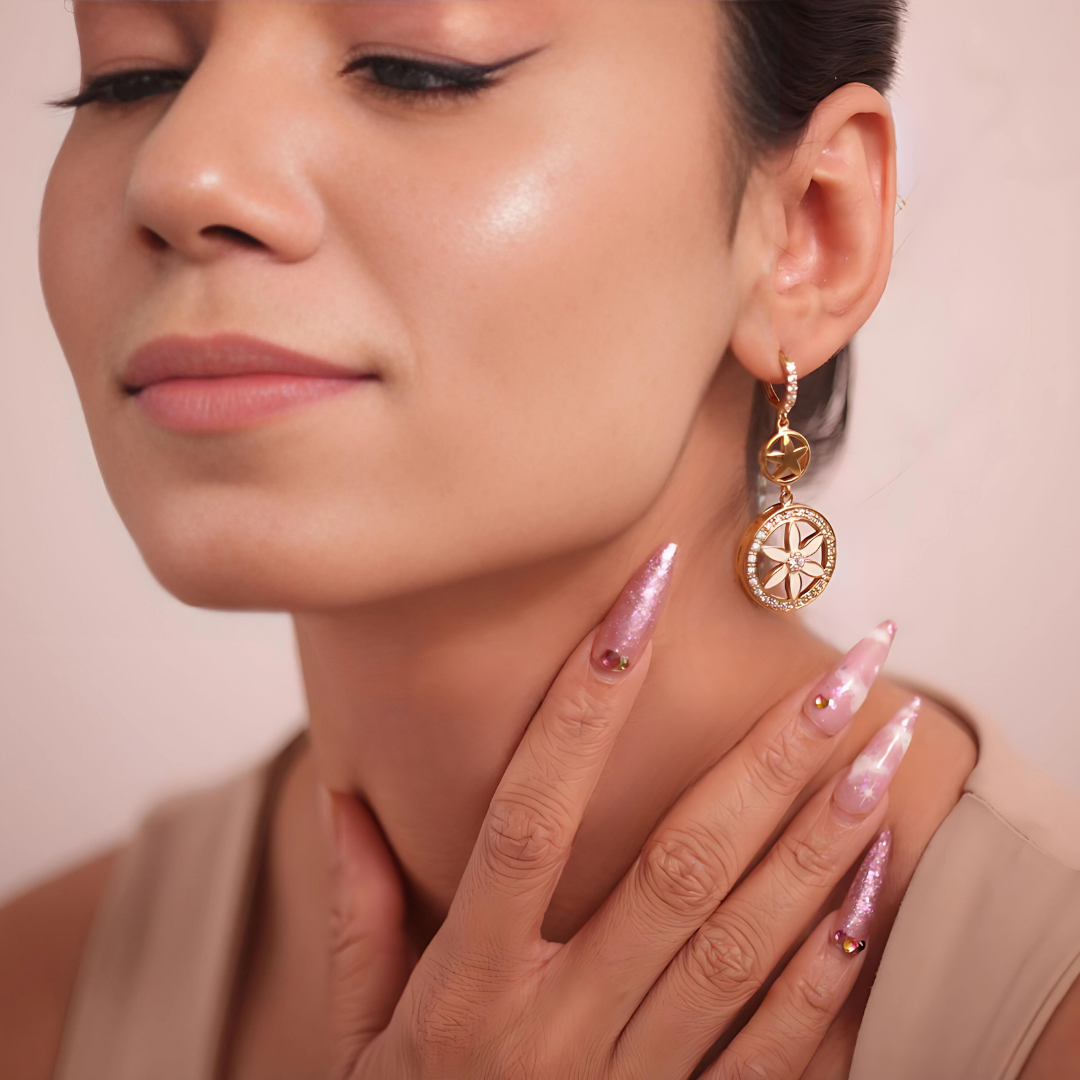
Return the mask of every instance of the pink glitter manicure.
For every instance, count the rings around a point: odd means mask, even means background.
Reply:
[[[910,744],[921,701],[917,696],[899,711],[887,724],[876,733],[853,763],[847,775],[838,785],[834,794],[835,802],[850,814],[865,816],[880,802],[889,786]]]
[[[855,645],[833,670],[811,692],[803,707],[803,715],[828,736],[834,736],[847,727],[865,701],[869,691],[888,655],[896,630],[895,624],[890,621],[883,623]]]
[[[891,831],[885,830],[879,836],[870,849],[858,870],[846,897],[840,913],[838,928],[833,936],[834,943],[846,954],[857,954],[865,949],[872,920],[884,880],[891,850]]]
[[[669,589],[678,545],[672,543],[655,552],[626,586],[597,633],[592,652],[593,662],[602,669],[613,672],[626,671],[639,659],[654,631],[661,614]]]

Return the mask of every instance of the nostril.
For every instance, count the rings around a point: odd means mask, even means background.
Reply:
[[[263,243],[253,236],[233,227],[221,225],[207,226],[201,230],[201,235],[208,238],[217,238],[250,247],[264,247]]]

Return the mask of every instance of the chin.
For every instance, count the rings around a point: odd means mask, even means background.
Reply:
[[[320,581],[310,568],[319,565],[319,552],[299,550],[281,539],[268,545],[263,538],[236,531],[226,535],[189,529],[182,533],[153,530],[133,533],[146,565],[159,584],[181,602],[189,606],[222,611],[294,611],[339,605],[347,594],[345,583]]]
[[[451,522],[442,527],[388,514],[347,512],[339,502],[317,507],[306,501],[293,505],[236,489],[197,499],[177,498],[142,501],[129,515],[118,502],[124,520],[152,575],[169,592],[186,605],[215,610],[305,612],[337,610],[366,605],[483,575],[501,562],[523,563],[548,552],[519,550],[514,542],[492,547],[476,535],[457,534]]]
[[[359,603],[373,599],[379,592],[380,573],[367,570],[387,563],[353,522],[348,536],[313,517],[310,507],[282,505],[280,499],[227,486],[212,492],[160,492],[149,498],[142,491],[137,499],[113,499],[153,578],[178,600],[190,606],[226,611],[301,611]]]
[[[594,521],[585,533],[571,514],[554,517],[546,530],[535,516],[530,527],[513,527],[514,515],[492,515],[486,522],[455,515],[400,515],[387,508],[361,511],[347,499],[324,501],[276,499],[263,492],[224,488],[211,494],[141,498],[128,507],[119,499],[116,504],[153,577],[169,592],[186,605],[215,610],[305,612],[330,611],[369,605],[557,559],[586,550],[620,532],[620,527]]]
[[[157,582],[183,604],[206,609],[239,612],[267,611],[295,613],[332,610],[367,605],[417,588],[416,568],[404,565],[400,557],[392,561],[359,545],[354,546],[355,557],[345,558],[329,544],[317,545],[280,536],[269,542],[264,538],[235,533],[224,537],[213,537],[204,542],[190,535],[183,538],[174,535],[137,540],[143,559]]]
[[[353,433],[325,425],[317,434],[284,425],[238,440],[180,443],[173,440],[120,439],[104,424],[97,453],[112,500],[153,575],[165,589],[187,605],[221,610],[310,612],[358,607],[560,559],[609,541],[642,515],[653,502],[667,477],[667,463],[654,459],[637,464],[631,451],[620,455],[625,468],[587,470],[571,485],[563,461],[541,462],[523,454],[511,460],[456,448],[410,461],[398,447],[357,450]]]

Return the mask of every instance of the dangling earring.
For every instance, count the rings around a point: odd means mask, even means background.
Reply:
[[[777,430],[762,447],[759,458],[762,476],[780,487],[780,502],[764,510],[751,524],[744,535],[737,554],[737,571],[749,595],[761,606],[778,611],[794,611],[816,600],[828,585],[835,567],[836,539],[832,526],[817,510],[795,502],[790,487],[806,473],[812,451],[808,440],[787,425],[797,397],[798,379],[795,365],[781,352],[780,359],[786,378],[785,395],[781,400],[771,384],[763,383],[769,401],[778,411]]]

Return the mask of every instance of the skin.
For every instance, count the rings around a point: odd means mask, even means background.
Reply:
[[[114,3],[76,3],[84,76],[144,65],[195,70],[183,90],[120,109],[79,109],[49,181],[42,215],[41,266],[45,298],[77,385],[107,488],[152,571],[165,588],[192,605],[293,611],[310,708],[311,748],[289,773],[275,811],[250,967],[244,976],[229,1077],[319,1077],[332,1051],[325,1001],[327,890],[321,864],[317,787],[356,792],[376,815],[405,880],[411,938],[423,946],[446,916],[492,794],[528,722],[568,654],[605,612],[632,571],[662,542],[679,541],[682,562],[645,685],[595,792],[544,924],[549,940],[566,941],[611,892],[659,818],[708,766],[725,756],[767,707],[823,671],[836,655],[795,622],[753,608],[731,576],[732,552],[750,515],[742,481],[745,434],[754,379],[779,379],[780,348],[809,373],[854,336],[879,301],[891,264],[895,153],[889,106],[867,86],[844,86],[819,107],[801,143],[760,160],[732,221],[735,146],[722,101],[721,30],[711,0],[444,0],[415,3]],[[376,380],[282,418],[229,434],[184,436],[156,427],[120,383],[130,352],[160,334],[241,331],[379,376]],[[976,754],[966,728],[931,706],[890,793],[888,818],[897,846],[880,925],[856,989],[806,1075],[844,1076],[885,933],[924,845],[955,803]],[[357,45],[477,63],[530,53],[476,97],[421,103],[380,94],[367,77],[338,74]],[[0,963],[0,980],[31,980],[56,917],[43,899],[0,913],[0,944],[18,933],[27,943],[16,967]],[[883,681],[792,810],[823,786],[906,697]],[[80,913],[42,1000],[61,1018],[82,939],[105,878],[90,873],[70,896]],[[59,1020],[34,1035],[12,1029],[13,1075],[49,1076]],[[1053,1023],[1035,1053],[1055,1053]]]

